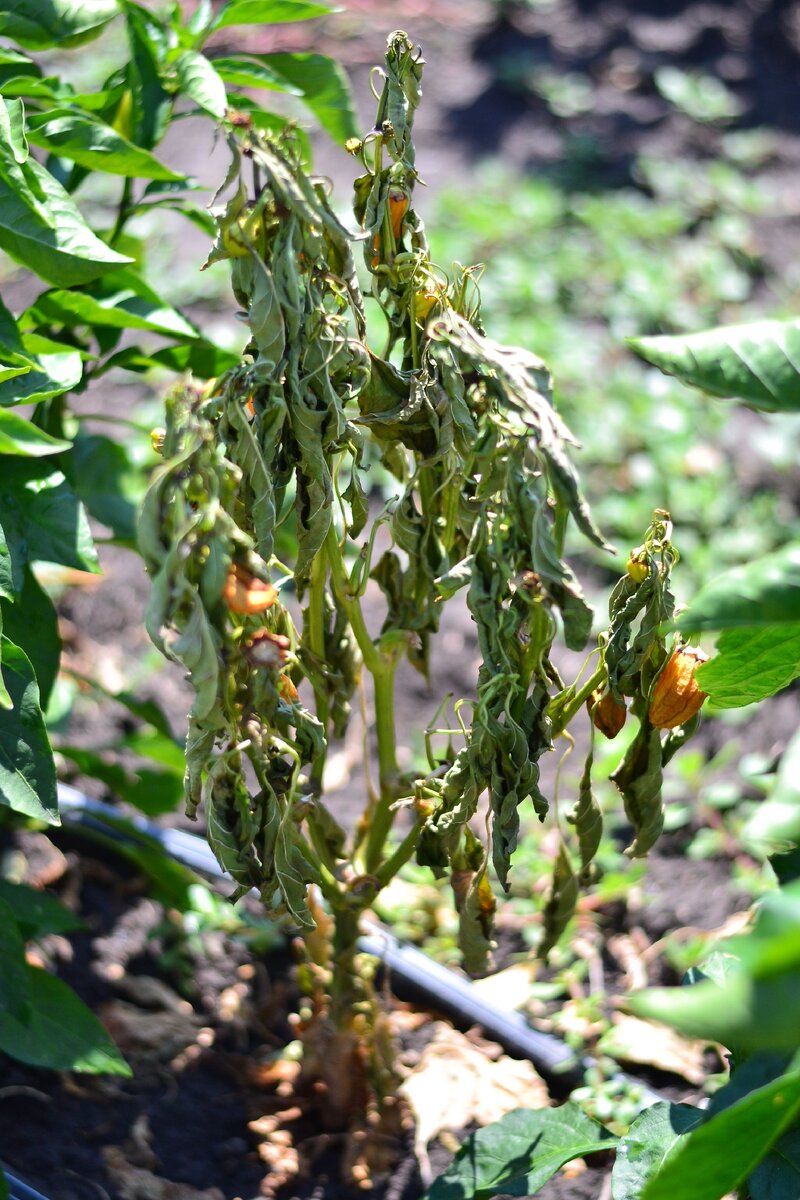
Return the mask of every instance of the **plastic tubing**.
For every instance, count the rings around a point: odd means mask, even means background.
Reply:
[[[519,1012],[499,1008],[484,999],[471,981],[433,960],[416,947],[401,942],[387,929],[375,921],[359,940],[359,949],[379,959],[390,972],[393,980],[423,997],[431,1006],[448,1014],[464,1025],[479,1024],[487,1036],[498,1042],[514,1056],[527,1059],[561,1092],[565,1093],[582,1082],[584,1071],[597,1064],[590,1056],[577,1057],[567,1045],[552,1035],[533,1029]],[[58,784],[58,799],[61,813],[70,824],[97,829],[120,840],[131,840],[121,824],[128,824],[145,837],[155,840],[174,858],[196,871],[216,879],[227,878],[206,842],[196,835],[180,830],[159,827],[145,817],[124,815],[110,805],[89,798],[67,784]],[[620,1072],[612,1079],[639,1087],[644,1108],[661,1101],[665,1098],[639,1080]]]

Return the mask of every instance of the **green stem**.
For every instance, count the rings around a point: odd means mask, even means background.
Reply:
[[[320,550],[313,561],[309,589],[308,627],[309,631],[309,649],[318,661],[320,672],[325,670],[325,589],[327,574],[326,554]],[[325,738],[325,746],[312,764],[310,780],[312,787],[317,794],[321,793],[326,756],[329,714],[329,699],[323,683],[319,683],[312,680],[317,715],[322,725]]]
[[[130,203],[132,196],[132,182],[130,178],[126,177],[124,181],[118,208],[116,220],[109,239],[109,243],[112,247],[122,232],[125,225],[130,215]]]
[[[395,876],[406,862],[410,859],[416,848],[423,822],[421,818],[417,818],[408,832],[392,853],[381,865],[376,873],[376,877],[381,887],[385,887]]]
[[[575,715],[582,707],[594,690],[603,683],[606,677],[605,665],[601,662],[592,675],[576,694],[571,703],[565,707],[557,720],[553,722],[552,735],[555,738],[564,732]]]

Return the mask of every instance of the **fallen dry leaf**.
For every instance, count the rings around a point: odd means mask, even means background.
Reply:
[[[599,1045],[600,1051],[622,1061],[651,1066],[680,1076],[696,1086],[705,1082],[707,1072],[704,1067],[704,1054],[708,1043],[687,1038],[664,1026],[658,1025],[627,1014],[618,1013],[613,1016],[613,1025],[601,1039]]]
[[[529,1062],[517,1060],[501,1054],[494,1060],[462,1034],[443,1022],[436,1022],[432,1039],[423,1050],[418,1062],[401,1085],[400,1091],[412,1110],[416,1121],[415,1148],[426,1184],[430,1179],[430,1165],[427,1154],[428,1143],[442,1130],[459,1130],[473,1121],[486,1126],[517,1107],[542,1108],[550,1105],[546,1086]]]
[[[503,1010],[518,1010],[527,1006],[531,998],[531,985],[535,979],[538,964],[531,962],[520,962],[484,978],[472,981],[472,989],[484,1000]]]
[[[168,1061],[198,1039],[199,1023],[195,1016],[176,1012],[155,1012],[142,1009],[125,1001],[113,1000],[102,1006],[100,1013],[101,1020],[118,1047],[126,1057],[151,1058],[161,1061]]]

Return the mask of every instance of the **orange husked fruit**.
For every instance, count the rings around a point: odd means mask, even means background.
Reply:
[[[234,612],[244,614],[255,614],[270,608],[276,601],[278,594],[274,586],[259,579],[238,564],[234,564],[228,572],[222,595],[227,606]]]
[[[624,725],[627,717],[627,710],[625,705],[618,702],[609,690],[604,696],[601,691],[597,689],[587,701],[587,707],[592,721],[595,726],[604,736],[610,740],[616,737]]]
[[[707,655],[700,649],[686,646],[674,652],[657,678],[652,691],[648,716],[651,724],[657,728],[671,729],[683,725],[698,712],[708,694],[701,690],[695,678],[696,668],[707,660]]]

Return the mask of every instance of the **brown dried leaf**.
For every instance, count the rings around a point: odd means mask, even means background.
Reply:
[[[538,964],[533,962],[521,962],[478,980],[473,981],[472,989],[488,1002],[503,1010],[517,1010],[526,1008],[531,998],[531,985],[535,980]]]
[[[695,1085],[701,1085],[708,1075],[704,1065],[704,1054],[708,1043],[687,1038],[664,1026],[658,1025],[627,1014],[617,1013],[612,1019],[614,1024],[601,1039],[599,1045],[600,1051],[622,1061],[656,1067],[680,1076]]]
[[[436,1022],[433,1037],[423,1051],[417,1064],[402,1084],[400,1091],[412,1110],[416,1120],[415,1148],[423,1173],[430,1171],[426,1145],[442,1130],[459,1130],[474,1121],[481,1125],[490,1124],[517,1107],[542,1108],[550,1105],[546,1087],[530,1063],[513,1059],[501,1054],[495,1061],[462,1034],[442,1022]]]

